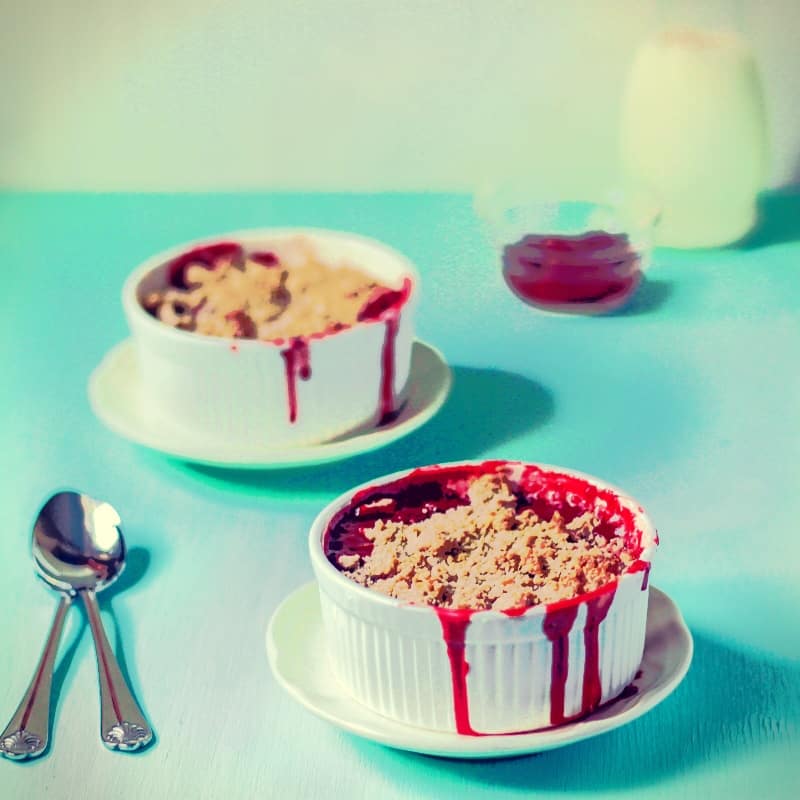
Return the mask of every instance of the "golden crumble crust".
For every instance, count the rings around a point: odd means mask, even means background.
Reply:
[[[362,271],[346,265],[330,266],[320,262],[309,242],[300,237],[274,246],[275,263],[267,264],[246,256],[242,260],[224,256],[216,258],[212,270],[202,263],[189,263],[182,274],[187,288],[171,287],[150,293],[141,301],[144,309],[166,324],[181,329],[211,336],[265,340],[287,339],[340,329],[355,324],[360,312],[378,286],[375,280]]]
[[[403,601],[452,608],[507,610],[564,600],[599,588],[617,578],[634,560],[620,536],[608,539],[597,532],[599,521],[589,512],[567,522],[556,511],[551,520],[540,519],[530,508],[519,511],[511,483],[503,476],[494,474],[477,477],[468,488],[469,503],[432,514],[426,519],[411,523],[380,520],[362,532],[373,543],[371,555],[342,554],[335,557],[339,569],[357,583]]]

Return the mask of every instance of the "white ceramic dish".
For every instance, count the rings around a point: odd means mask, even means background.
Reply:
[[[510,757],[545,751],[593,737],[631,722],[652,709],[670,695],[685,676],[691,662],[693,647],[692,638],[677,608],[668,596],[654,587],[650,588],[644,654],[632,687],[619,698],[578,721],[558,727],[528,733],[484,736],[468,736],[413,727],[382,716],[355,701],[333,676],[329,668],[317,586],[312,582],[294,591],[274,612],[267,631],[267,653],[273,674],[280,685],[298,702],[316,715],[353,734],[392,747],[431,755],[465,759]]]
[[[413,312],[420,282],[415,268],[402,254],[372,239],[340,232],[311,229],[266,229],[233,233],[181,245],[151,257],[129,276],[122,291],[123,308],[136,345],[140,379],[140,400],[148,415],[224,446],[273,447],[310,444],[327,440],[393,412],[407,392],[413,336]],[[316,259],[333,269],[343,266],[355,267],[400,294],[394,304],[371,319],[336,332],[296,337],[285,343],[202,335],[173,328],[147,313],[140,302],[152,291],[166,288],[177,261],[193,250],[201,261],[210,247],[240,247],[247,253],[270,251],[291,267],[292,246],[299,239],[312,248]]]
[[[309,537],[310,560],[319,584],[331,665],[340,682],[364,705],[401,723],[450,732],[492,734],[528,731],[577,719],[617,695],[630,683],[642,657],[647,609],[647,578],[658,540],[655,529],[636,501],[596,478],[558,467],[502,461],[489,461],[434,466],[396,473],[352,489],[332,502],[315,519]],[[409,484],[447,482],[464,488],[476,475],[500,471],[524,489],[525,494],[553,508],[575,507],[582,512],[592,510],[613,535],[624,535],[635,561],[614,581],[596,591],[554,604],[536,606],[514,614],[491,611],[453,611],[399,601],[355,583],[331,563],[326,554],[325,537],[341,518],[358,522],[355,507],[403,492]]]
[[[141,379],[132,340],[126,340],[112,349],[90,376],[88,390],[90,403],[95,414],[110,430],[135,443],[179,459],[220,467],[265,469],[292,466],[320,464],[350,457],[382,447],[414,431],[430,419],[443,405],[451,385],[451,373],[441,354],[429,345],[415,341],[412,352],[408,397],[398,417],[383,427],[365,426],[328,442],[313,445],[272,448],[258,445],[222,444],[201,434],[192,434],[148,414],[141,400]]]

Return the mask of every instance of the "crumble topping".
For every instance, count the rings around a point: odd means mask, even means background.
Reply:
[[[180,329],[213,336],[267,340],[286,339],[342,329],[355,323],[361,311],[377,293],[390,291],[363,272],[345,265],[333,267],[320,262],[309,243],[300,238],[276,246],[274,250],[249,254],[225,252],[214,257],[212,265],[201,260],[188,263],[181,271],[180,285],[149,293],[142,301],[143,308],[162,322]]]
[[[366,556],[355,553],[334,556],[339,569],[358,584],[405,601],[450,608],[507,610],[564,600],[599,588],[617,578],[635,559],[625,548],[623,537],[607,538],[597,532],[599,521],[590,511],[566,522],[556,510],[551,520],[540,519],[531,508],[518,509],[518,500],[508,479],[498,474],[478,476],[468,488],[469,503],[438,512],[415,523],[380,519],[361,532],[372,544],[372,553]]]

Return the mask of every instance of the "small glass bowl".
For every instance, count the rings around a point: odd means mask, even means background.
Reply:
[[[514,294],[526,303],[545,311],[572,314],[601,314],[620,309],[633,297],[649,264],[655,227],[659,213],[657,203],[649,193],[618,190],[600,198],[551,201],[520,199],[519,195],[499,192],[476,197],[476,210],[488,225],[491,236],[500,252],[503,277]]]

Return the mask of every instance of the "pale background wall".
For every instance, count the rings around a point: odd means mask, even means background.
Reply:
[[[691,6],[695,16],[725,17],[750,36],[762,64],[773,135],[773,185],[800,178],[800,0],[778,0],[676,4],[651,0],[544,1],[530,0],[163,0],[0,0],[0,186],[19,188],[90,189],[220,189],[255,188],[374,189],[467,189],[519,140],[532,164],[570,163],[572,169],[603,180],[615,170],[617,114],[622,81],[637,41],[663,22],[677,19]]]

